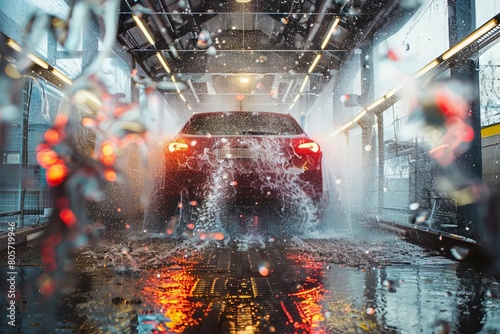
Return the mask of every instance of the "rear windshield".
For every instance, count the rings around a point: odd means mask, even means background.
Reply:
[[[278,114],[261,112],[257,113],[247,112],[249,113],[236,112],[238,113],[209,113],[193,115],[181,132],[184,134],[199,135],[293,135],[303,134],[303,130],[293,117],[286,114]]]

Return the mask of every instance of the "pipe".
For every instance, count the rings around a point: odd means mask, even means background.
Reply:
[[[153,21],[160,32],[160,33],[166,42],[170,45],[174,40],[168,31],[160,17],[157,15],[153,14],[151,16],[153,20]],[[153,12],[157,12],[157,11],[154,5],[149,1],[151,0],[142,0],[142,1],[146,6],[148,8]]]
[[[321,24],[321,23],[324,19],[326,12],[327,9],[331,6],[332,2],[331,0],[326,0],[321,4],[319,13],[316,17],[312,28],[309,32],[308,36],[306,38],[307,43],[305,48],[309,48],[317,33]]]

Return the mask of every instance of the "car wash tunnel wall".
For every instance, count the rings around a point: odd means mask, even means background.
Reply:
[[[498,219],[491,204],[498,198],[498,146],[500,137],[499,48],[497,38],[500,34],[500,4],[496,1],[425,1],[393,18],[381,13],[377,18],[377,27],[367,39],[358,34],[353,47],[335,68],[320,62],[321,73],[309,71],[298,81],[285,85],[284,95],[294,101],[281,109],[297,118],[310,136],[317,139],[324,153],[324,187],[328,195],[325,219],[330,229],[346,229],[361,221],[416,232],[421,231],[472,243],[484,243]],[[138,66],[135,56],[117,41],[107,45],[104,40],[103,19],[90,14],[80,33],[81,39],[72,52],[48,29],[44,29],[42,19],[34,19],[28,24],[28,15],[46,11],[55,17],[68,18],[69,6],[63,1],[36,2],[25,0],[0,4],[1,100],[0,231],[6,232],[11,221],[29,233],[43,229],[53,211],[54,199],[46,170],[37,159],[37,146],[50,139],[50,130],[62,112],[69,109],[74,147],[81,157],[94,156],[107,135],[83,125],[82,120],[91,119],[108,107],[108,100],[114,97],[120,106],[138,104],[139,117],[158,144],[145,155],[140,153],[140,144],[128,149],[127,158],[119,158],[117,164],[124,172],[129,188],[110,182],[106,185],[102,201],[84,205],[91,219],[97,219],[105,225],[118,221],[136,224],[142,220],[144,197],[148,197],[151,187],[148,169],[140,161],[147,159],[154,161],[161,153],[160,145],[176,133],[192,113],[227,108],[255,111],[258,106],[249,106],[250,100],[236,97],[231,103],[206,107],[183,103],[179,93],[150,93],[151,86],[132,80],[130,73]],[[106,87],[93,86],[95,94],[75,93],[78,77],[90,71],[99,76]],[[183,95],[192,101],[199,100],[190,78],[183,83]],[[103,53],[107,53],[99,69],[92,68],[92,63]],[[155,96],[155,104],[146,106],[146,99]],[[111,122],[104,131],[114,131]],[[309,94],[301,96],[304,86]],[[274,72],[281,72],[277,63]]]

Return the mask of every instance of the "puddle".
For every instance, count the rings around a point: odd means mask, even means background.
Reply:
[[[42,271],[38,266],[20,267],[17,328],[23,333],[69,333],[76,332],[93,333],[374,333],[492,333],[500,330],[500,286],[498,281],[475,271],[464,264],[430,255],[424,250],[389,236],[375,237],[367,242],[354,235],[327,239],[266,239],[248,236],[241,245],[210,242],[194,246],[169,238],[144,238],[125,245],[105,245],[99,250],[79,250],[72,271],[74,278],[73,287],[61,292],[57,301],[45,305],[34,283]],[[7,329],[4,318],[1,327]]]

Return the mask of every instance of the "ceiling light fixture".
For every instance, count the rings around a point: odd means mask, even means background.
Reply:
[[[143,21],[138,17],[136,15],[132,15],[138,27],[139,27],[146,38],[151,45],[155,45],[155,41],[150,31]]]
[[[54,68],[53,67],[52,72],[53,74],[61,80],[66,83],[70,85],[72,85],[72,80],[65,75],[61,72]]]
[[[39,66],[47,70],[49,67],[48,63],[45,62],[45,61],[38,57],[32,54],[28,54],[27,56],[28,58]]]
[[[288,110],[291,110],[294,106],[294,102],[289,108]]]
[[[450,58],[472,43],[474,42],[487,32],[493,28],[498,25],[498,21],[496,19],[492,19],[475,31],[469,35],[453,47],[447,51],[442,55],[442,60],[446,60]]]
[[[171,79],[173,83],[174,81],[174,85],[176,89],[179,94],[181,93],[176,81],[175,76],[173,75],[171,75]]]
[[[322,44],[321,47],[322,51],[325,48],[329,41],[335,29],[338,25],[340,21],[340,17],[336,17],[335,21],[333,23]]]
[[[316,66],[319,61],[321,57],[321,54],[317,54],[315,58],[308,71],[308,74],[312,72]]]
[[[340,128],[340,131],[343,131],[350,127],[353,123],[352,121],[349,121]]]
[[[241,3],[247,3],[251,1],[252,0],[236,0],[236,2]]]
[[[368,110],[364,109],[354,117],[352,121],[353,123],[358,122],[365,114],[366,116],[367,111]]]
[[[156,54],[161,64],[167,73],[170,74],[171,72],[171,71],[163,56],[160,52],[157,52]]]
[[[47,63],[43,60],[34,54],[28,53],[27,56],[29,59],[41,67],[45,69],[48,69],[49,67],[48,63]],[[23,51],[22,47],[18,43],[11,39],[8,39],[7,43],[10,47],[16,51],[21,53]]]
[[[436,59],[431,62],[418,71],[415,75],[415,79],[419,78],[431,70],[438,65],[439,65],[440,62]]]
[[[11,39],[8,39],[7,44],[8,45],[13,49],[18,52],[22,52],[22,48],[18,43]]]
[[[385,96],[384,96],[380,98],[376,101],[369,105],[366,109],[368,111],[373,109],[381,104],[386,100]]]
[[[306,75],[302,84],[300,88],[299,92],[302,93],[309,78],[309,75]]]
[[[184,95],[180,93],[179,95],[184,102],[186,102],[186,100],[184,96],[182,96]]]

